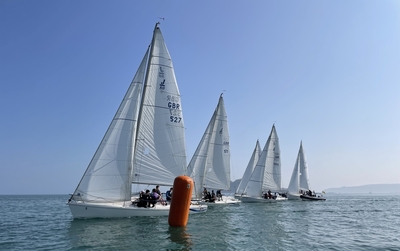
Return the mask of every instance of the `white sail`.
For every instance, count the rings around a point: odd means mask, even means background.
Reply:
[[[308,167],[305,153],[301,142],[299,153],[300,157],[300,184],[299,188],[302,190],[310,190],[309,177],[308,171]]]
[[[279,139],[276,132],[275,126],[273,125],[271,132],[255,168],[254,169],[252,174],[246,187],[244,192],[247,196],[252,197],[261,197],[263,193],[269,190],[279,192],[281,189],[281,165],[280,156]]]
[[[249,162],[245,171],[238,187],[235,193],[240,195],[240,194],[244,193],[244,191],[252,173],[258,161],[261,154],[261,149],[260,145],[259,140],[257,140],[256,145],[254,149]]]
[[[144,89],[144,94],[142,102],[142,109],[140,113],[137,138],[134,159],[133,182],[141,184],[154,184],[171,186],[177,176],[185,174],[187,165],[186,158],[186,151],[181,99],[175,75],[171,58],[159,28],[157,27],[154,32],[153,43]]]
[[[88,202],[130,201],[131,196],[132,166],[132,159],[139,107],[140,98],[148,54],[148,49],[136,74],[108,129],[90,163],[74,193],[74,198]]]
[[[298,194],[300,189],[299,190],[300,178],[300,170],[299,166],[300,164],[299,160],[299,156],[298,154],[291,177],[288,187],[288,192],[291,194]]]
[[[152,43],[140,65],[136,74],[102,141],[76,189],[68,203],[74,218],[115,217],[150,216],[165,216],[169,214],[170,205],[163,203],[156,204],[153,208],[142,207],[131,201],[132,190],[132,183],[146,184],[173,185],[174,179],[178,176],[186,173],[186,152],[181,100],[173,68],[172,61],[157,23],[154,30]],[[190,205],[190,213],[201,213],[207,211],[207,205]]]
[[[302,142],[301,141],[300,146],[300,147],[296,161],[289,184],[288,188],[288,192],[292,194],[298,194],[299,190],[308,191],[310,188],[308,174],[308,168],[306,159],[302,144]]]
[[[200,199],[201,197],[204,178],[208,159],[208,153],[209,143],[212,133],[214,127],[209,124],[213,121],[214,113],[213,116],[203,135],[197,148],[190,162],[189,163],[187,171],[188,171],[188,176],[192,178],[194,182],[193,197]]]
[[[230,186],[230,160],[229,135],[227,117],[222,94],[221,95],[218,104],[198,146],[188,166],[188,174],[195,182],[195,192],[197,198],[201,198],[202,189],[204,188],[219,190],[229,190]]]
[[[263,191],[267,191],[269,190],[279,192],[277,191],[281,191],[281,166],[280,153],[279,140],[278,136],[276,132],[275,126],[273,126],[272,130],[267,142],[268,147],[266,164],[264,172],[264,176]]]

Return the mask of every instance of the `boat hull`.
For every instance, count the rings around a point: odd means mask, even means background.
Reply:
[[[242,203],[273,203],[275,202],[288,200],[288,198],[282,197],[278,197],[275,199],[266,199],[262,197],[256,197],[242,196],[241,199]]]
[[[170,209],[170,205],[166,205],[156,204],[154,208],[137,207],[133,205],[125,206],[122,204],[108,204],[88,203],[70,202],[66,204],[68,204],[70,208],[73,218],[124,218],[131,217],[154,216],[168,216]],[[189,210],[189,214],[203,213],[207,211],[207,205],[191,205]]]
[[[321,196],[317,197],[306,195],[300,195],[300,198],[304,201],[324,201],[327,199]]]
[[[287,193],[287,196],[289,200],[301,200],[300,195],[302,194],[299,194]]]
[[[238,199],[232,197],[228,197],[225,199],[221,200],[217,200],[213,202],[203,202],[207,205],[213,206],[214,205],[232,205],[241,203],[242,202]]]

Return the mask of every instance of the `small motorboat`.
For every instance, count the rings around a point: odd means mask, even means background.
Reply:
[[[304,201],[309,200],[316,201],[320,200],[318,201],[324,201],[327,199],[325,198],[321,195],[310,196],[310,195],[303,194],[299,196],[301,197],[300,198]]]

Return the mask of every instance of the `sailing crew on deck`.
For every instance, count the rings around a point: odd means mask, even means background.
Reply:
[[[161,197],[161,192],[159,188],[159,185],[157,185],[155,189],[155,190]]]
[[[206,188],[204,188],[203,193],[204,199],[206,199],[208,194],[208,192]]]
[[[217,195],[217,199],[218,201],[222,200],[222,195],[221,190],[217,190],[216,197]]]
[[[172,200],[172,196],[173,188],[171,187],[169,191],[166,192],[166,199],[167,201],[171,201]]]
[[[156,189],[153,189],[151,195],[151,199],[150,203],[152,206],[150,207],[154,207],[156,203],[160,200],[161,196],[157,193]]]

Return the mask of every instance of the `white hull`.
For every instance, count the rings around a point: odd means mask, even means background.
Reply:
[[[297,194],[287,193],[287,196],[289,200],[301,200],[300,195],[301,194]]]
[[[71,202],[67,203],[70,208],[73,218],[121,218],[141,216],[169,216],[170,205],[165,206],[160,204],[156,204],[154,208],[137,207],[131,204],[125,206],[121,203],[122,204],[90,203]],[[203,213],[207,211],[207,205],[191,205],[190,208],[189,214]]]
[[[205,202],[206,205],[227,205],[238,204],[242,202],[238,199],[236,199],[232,197],[228,197],[225,199],[221,200],[217,200],[213,202]]]
[[[241,199],[242,202],[245,203],[271,203],[279,201],[283,201],[288,200],[288,198],[282,197],[278,197],[275,199],[266,199],[262,197],[256,197],[242,196]]]
[[[240,194],[236,194],[234,196],[236,200],[237,198],[239,201],[242,197],[242,195]]]

